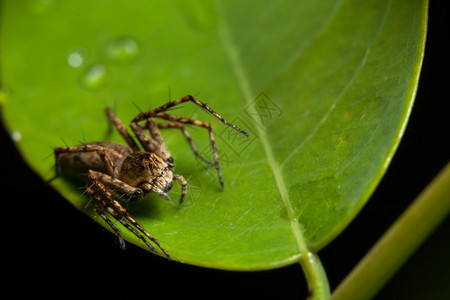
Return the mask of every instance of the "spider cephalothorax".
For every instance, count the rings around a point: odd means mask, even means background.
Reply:
[[[170,115],[166,112],[169,108],[182,103],[190,101],[198,105],[216,117],[224,124],[247,136],[246,132],[225,120],[225,119],[194,97],[189,95],[170,102],[150,111],[141,113],[132,120],[130,127],[144,150],[141,150],[138,145],[122,123],[109,107],[105,110],[110,121],[125,140],[127,145],[106,141],[89,143],[73,147],[58,147],[54,149],[56,164],[56,174],[54,178],[58,177],[61,169],[70,173],[83,174],[87,177],[87,185],[86,192],[94,202],[96,212],[110,227],[117,235],[122,246],[125,247],[120,231],[108,216],[111,216],[145,243],[154,252],[154,247],[148,240],[152,241],[170,260],[170,256],[153,236],[133,219],[120,202],[126,202],[141,199],[149,193],[154,193],[170,201],[168,193],[172,187],[174,180],[180,181],[182,190],[178,203],[182,203],[187,192],[187,183],[183,176],[173,173],[174,161],[163,140],[159,129],[173,128],[180,129],[196,156],[216,168],[220,185],[224,186],[218,159],[218,155],[213,132],[210,124],[202,121]],[[198,152],[184,124],[190,124],[207,129],[213,151],[214,161],[213,163]],[[170,122],[157,124],[155,118],[164,119]],[[150,136],[144,131],[150,131]]]
[[[155,153],[143,152],[135,152],[128,155],[123,162],[119,171],[122,181],[130,185],[141,189],[146,192],[153,192],[164,197],[164,198],[169,199],[167,192],[171,189],[174,176],[168,164],[163,159],[158,157]],[[179,202],[182,202],[181,197]]]

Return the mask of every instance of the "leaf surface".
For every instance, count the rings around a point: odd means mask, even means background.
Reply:
[[[249,270],[274,268],[295,262],[307,249],[318,251],[339,234],[364,205],[386,169],[402,134],[413,102],[422,60],[425,35],[427,2],[423,0],[347,1],[149,1],[3,1],[1,12],[1,66],[3,117],[25,159],[45,179],[52,177],[52,147],[75,144],[81,141],[120,140],[118,133],[108,137],[108,127],[103,111],[106,106],[113,106],[126,125],[138,112],[133,103],[144,110],[161,105],[170,100],[192,93],[227,119],[251,133],[249,139],[237,134],[194,105],[186,104],[170,113],[211,122],[215,131],[226,190],[220,191],[216,173],[194,157],[180,131],[165,130],[163,134],[176,163],[176,173],[182,174],[189,182],[187,202],[179,206],[154,196],[129,206],[130,213],[154,235],[176,260],[215,268]],[[74,182],[58,178],[53,184],[74,206],[92,216],[93,208]],[[201,154],[212,157],[207,131],[190,126],[189,130]],[[125,238],[144,247],[134,236],[122,229]],[[170,195],[176,199],[181,189],[176,185]]]

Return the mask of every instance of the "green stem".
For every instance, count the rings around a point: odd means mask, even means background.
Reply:
[[[299,262],[304,272],[309,290],[308,295],[308,299],[321,300],[330,298],[330,292],[328,280],[322,264],[317,254],[310,252],[305,252],[300,258]]]
[[[437,227],[446,217],[450,211],[450,162],[445,167],[422,192],[410,206],[381,238],[337,288],[332,295],[332,299],[336,300],[341,299],[369,299],[373,297],[423,242]]]

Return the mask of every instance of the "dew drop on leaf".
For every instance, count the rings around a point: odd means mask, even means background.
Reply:
[[[83,64],[84,58],[82,54],[80,52],[74,51],[69,54],[67,58],[67,63],[73,68],[77,68],[81,66]]]
[[[22,138],[22,136],[20,132],[16,131],[12,131],[10,135],[11,138],[13,142],[19,142]]]
[[[106,46],[105,53],[107,59],[113,62],[120,63],[125,63],[131,61],[135,59],[139,53],[139,47],[136,41],[130,38],[122,38],[120,39],[116,39],[112,41]]]
[[[88,69],[81,79],[81,83],[84,88],[91,90],[97,89],[103,85],[105,81],[106,75],[106,71],[105,67],[101,64],[95,64],[95,65]]]

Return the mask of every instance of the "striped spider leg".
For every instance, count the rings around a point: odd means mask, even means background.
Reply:
[[[135,117],[130,125],[130,126],[138,138],[141,134],[143,126],[139,126],[138,123],[147,119],[149,129],[153,136],[153,132],[155,131],[159,132],[158,128],[179,128],[189,143],[191,148],[195,155],[207,163],[214,166],[217,171],[219,182],[222,189],[224,188],[224,184],[222,174],[220,168],[216,143],[213,131],[211,124],[206,122],[172,115],[167,113],[166,111],[175,106],[187,102],[192,102],[210,113],[225,125],[230,127],[242,134],[248,137],[250,135],[243,130],[227,121],[220,115],[204,103],[200,101],[196,98],[190,95],[188,95],[173,101],[171,101],[159,107],[146,112],[142,112]],[[214,163],[211,162],[200,154],[192,141],[188,132],[183,124],[189,124],[201,127],[207,129],[213,153]],[[172,122],[155,125],[154,118],[158,118],[167,120]]]

